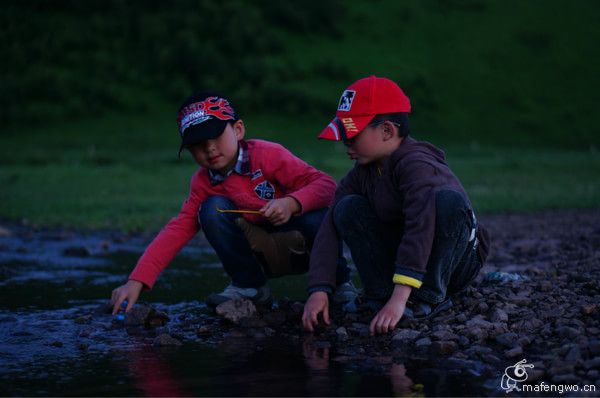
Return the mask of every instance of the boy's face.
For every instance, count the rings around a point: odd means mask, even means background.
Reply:
[[[241,119],[232,124],[228,123],[223,133],[218,137],[214,139],[205,140],[187,147],[197,164],[203,167],[208,168],[217,172],[224,174],[233,168],[237,160],[238,148],[238,141],[243,139],[245,134],[245,127]]]
[[[351,160],[356,161],[359,165],[364,165],[372,162],[381,160],[386,154],[382,147],[385,141],[382,128],[382,124],[375,126],[368,126],[361,132],[351,139],[344,141],[344,144],[347,148],[346,152]]]

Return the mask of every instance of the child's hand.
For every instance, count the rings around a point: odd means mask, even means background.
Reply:
[[[113,316],[117,313],[122,302],[126,299],[128,300],[128,304],[125,311],[127,313],[137,300],[142,290],[143,286],[141,282],[133,280],[129,280],[127,283],[117,288],[112,291],[111,304],[113,304]]]
[[[295,213],[301,211],[300,205],[297,200],[291,197],[283,197],[285,198],[275,199],[270,201],[259,210],[263,215],[266,218],[275,226],[280,226],[288,222],[291,216]]]
[[[376,315],[371,322],[369,329],[371,335],[378,333],[386,333],[394,329],[404,313],[405,307],[412,288],[406,285],[397,284],[392,295],[388,301],[380,311]]]
[[[319,323],[317,318],[319,313],[323,312],[323,319],[326,325],[330,325],[328,305],[328,297],[326,292],[317,291],[311,294],[304,307],[304,312],[302,318],[304,329],[310,332],[314,332],[314,327]]]

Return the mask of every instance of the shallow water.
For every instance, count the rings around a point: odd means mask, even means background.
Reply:
[[[484,390],[473,382],[482,376],[473,368],[470,380],[451,372],[442,374],[415,364],[392,363],[391,357],[371,358],[369,367],[346,361],[333,347],[316,345],[309,334],[284,339],[278,336],[254,339],[232,333],[220,339],[199,339],[194,335],[180,335],[183,345],[179,347],[156,347],[151,344],[156,332],[129,328],[113,322],[111,315],[97,315],[90,319],[89,315],[109,298],[111,290],[124,281],[147,243],[143,237],[117,237],[100,233],[93,236],[46,232],[34,233],[21,230],[11,236],[0,238],[0,284],[2,291],[0,310],[0,394],[26,396],[46,395],[107,396],[145,395],[160,396],[198,395],[205,396],[384,396],[413,394],[422,395],[478,395]],[[205,243],[197,239],[183,251],[160,278],[154,290],[143,294],[142,299],[170,316],[167,330],[178,330],[177,325],[192,315],[196,323],[211,316],[201,301],[209,293],[226,285],[227,281],[215,255]],[[299,276],[273,281],[272,286],[276,298],[304,299],[305,277]]]

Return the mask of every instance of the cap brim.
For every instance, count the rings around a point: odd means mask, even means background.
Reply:
[[[199,124],[188,127],[184,133],[178,155],[179,156],[182,150],[187,146],[194,144],[196,144],[209,139],[213,139],[219,137],[224,131],[227,125],[231,120],[225,120],[212,119]]]
[[[344,141],[353,138],[366,128],[370,121],[373,119],[374,115],[365,116],[343,117],[344,118],[335,117],[327,127],[322,131],[318,137],[320,139],[324,139],[336,141]]]

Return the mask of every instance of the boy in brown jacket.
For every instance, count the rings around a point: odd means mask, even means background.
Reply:
[[[402,316],[417,318],[429,317],[451,306],[450,296],[464,289],[475,278],[487,256],[489,241],[487,231],[478,224],[469,199],[462,185],[446,163],[443,152],[428,143],[416,141],[409,134],[407,114],[411,111],[410,101],[397,84],[388,79],[372,76],[357,81],[345,90],[341,97],[335,118],[318,137],[342,142],[346,145],[348,157],[356,164],[338,185],[333,206],[328,211],[316,237],[310,260],[308,299],[304,307],[303,324],[306,330],[313,331],[319,313],[323,313],[323,321],[329,325],[329,295],[334,293],[338,251],[334,250],[341,239],[348,245],[364,288],[364,299],[344,306],[347,311],[354,311],[365,307],[377,312],[370,324],[370,333],[386,333],[394,328]]]

